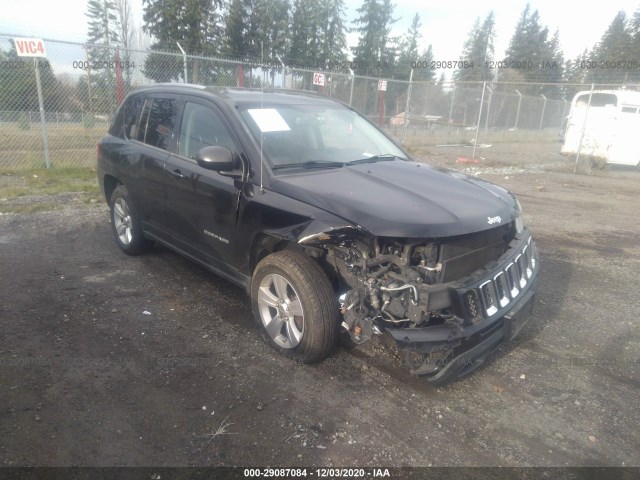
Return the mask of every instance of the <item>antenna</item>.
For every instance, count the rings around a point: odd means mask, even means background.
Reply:
[[[260,193],[264,195],[263,178],[263,165],[264,161],[263,156],[263,140],[264,134],[260,128]],[[264,57],[263,42],[261,39],[261,69],[263,74],[261,80],[261,110],[265,109],[264,108]]]

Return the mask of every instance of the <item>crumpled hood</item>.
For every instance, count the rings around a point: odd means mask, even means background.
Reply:
[[[430,167],[424,164],[396,160],[321,170],[306,170],[302,172],[272,177],[271,187],[274,191],[322,209],[362,227],[377,236],[425,238],[459,235],[488,229],[510,222],[517,214],[515,198],[505,189],[480,179],[452,171]]]

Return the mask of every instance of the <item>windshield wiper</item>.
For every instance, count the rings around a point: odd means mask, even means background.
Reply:
[[[330,161],[321,161],[313,160],[312,161],[289,163],[285,164],[274,165],[271,169],[276,170],[290,168],[301,168],[305,169],[316,168],[338,168],[342,167],[346,164],[342,162]]]
[[[372,163],[380,161],[389,161],[393,160],[397,158],[403,158],[392,154],[379,154],[348,162],[347,165],[361,164],[364,163]]]

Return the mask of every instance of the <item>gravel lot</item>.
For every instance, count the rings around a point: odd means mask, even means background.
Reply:
[[[105,204],[87,204],[74,194],[20,198],[19,202],[49,202],[56,208],[46,212],[0,215],[0,465],[77,466],[233,466],[453,466],[640,466],[640,336],[637,309],[640,304],[640,216],[636,213],[640,189],[640,175],[578,175],[477,167],[482,176],[510,188],[519,197],[541,253],[541,275],[534,317],[514,343],[502,347],[488,364],[469,378],[439,390],[405,373],[391,344],[384,339],[352,351],[341,350],[318,366],[300,366],[270,350],[253,328],[248,300],[241,290],[160,246],[147,256],[132,258],[120,252],[112,238]]]

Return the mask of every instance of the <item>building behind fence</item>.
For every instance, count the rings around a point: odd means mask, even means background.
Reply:
[[[153,51],[125,51],[102,47],[108,53],[103,61],[89,61],[87,46],[79,43],[45,40],[48,58],[37,60],[14,56],[12,36],[0,34],[0,168],[32,168],[49,164],[55,166],[69,165],[92,166],[95,162],[95,144],[106,131],[109,122],[123,96],[136,87],[163,82],[185,82],[224,87],[287,89],[312,92],[339,100],[354,107],[374,122],[408,145],[429,146],[478,145],[482,143],[516,143],[530,141],[549,143],[549,151],[559,155],[561,138],[574,95],[579,91],[592,89],[593,85],[523,84],[492,82],[413,82],[353,75],[351,71],[333,71],[291,67],[279,61],[257,62],[193,56]],[[43,101],[43,113],[39,110],[35,69],[39,70]],[[616,89],[630,86],[615,85],[605,88]]]

